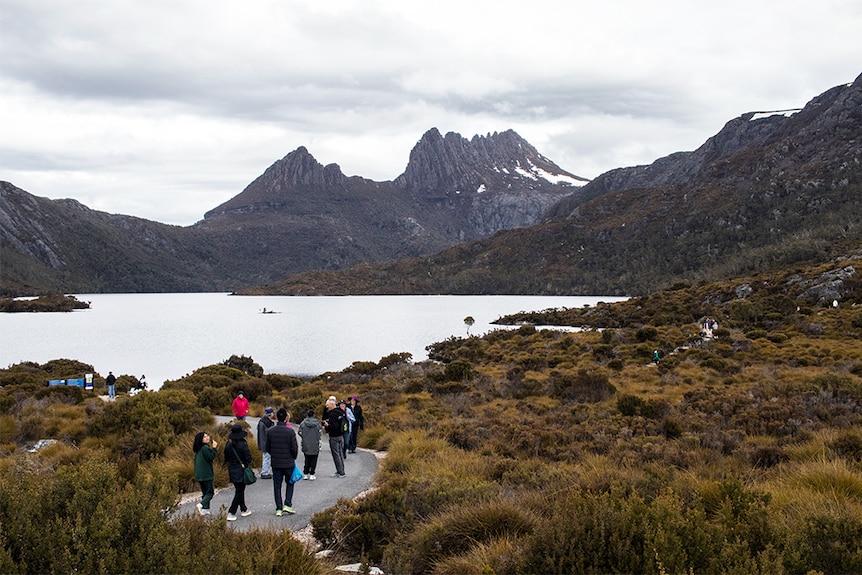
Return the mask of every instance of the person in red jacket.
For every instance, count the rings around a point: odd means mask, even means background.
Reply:
[[[241,389],[232,403],[232,409],[235,415],[237,420],[244,420],[249,410],[249,401],[245,398],[244,393]]]

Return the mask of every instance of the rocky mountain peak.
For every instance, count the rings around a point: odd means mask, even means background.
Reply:
[[[328,186],[341,184],[345,178],[338,165],[333,163],[325,166],[318,162],[308,151],[304,146],[301,146],[270,166],[259,179],[265,179],[268,184],[285,187],[320,186]]]
[[[347,179],[337,164],[323,165],[314,158],[303,145],[274,163],[244,189],[243,192],[205,214],[205,219],[230,212],[238,213],[276,208],[287,203],[287,196],[298,191],[321,190],[342,185]]]
[[[522,179],[525,183],[524,188],[533,189],[549,185],[581,185],[588,181],[564,170],[542,155],[530,144],[513,130],[481,136],[477,135],[469,140],[452,131],[443,136],[436,127],[425,133],[411,151],[409,162],[405,172],[394,181],[397,186],[415,191],[467,191],[491,188],[504,177],[509,187],[513,179]]]

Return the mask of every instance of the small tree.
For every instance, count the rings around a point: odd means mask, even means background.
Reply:
[[[470,328],[475,322],[474,318],[472,316],[468,316],[464,318],[464,322],[467,326],[467,334],[469,337],[470,333]]]

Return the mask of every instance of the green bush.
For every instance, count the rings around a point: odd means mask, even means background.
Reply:
[[[862,539],[862,521],[858,516],[842,515],[834,516],[825,514],[807,518],[801,528],[793,531],[790,535],[785,554],[784,567],[791,573],[862,573],[862,548],[859,543]]]
[[[399,540],[400,553],[390,555],[386,567],[387,571],[419,574],[428,573],[435,564],[446,558],[466,553],[477,546],[488,543],[503,537],[520,538],[530,533],[535,526],[536,520],[522,507],[510,501],[493,501],[455,507],[422,524],[407,537]]]
[[[228,389],[224,388],[204,387],[197,395],[197,406],[213,411],[223,409],[225,405],[230,404],[233,399]]]
[[[617,408],[623,416],[634,416],[641,415],[643,409],[645,405],[644,400],[639,397],[627,394],[622,394],[617,399]]]
[[[579,370],[577,374],[571,374],[552,371],[549,378],[552,386],[554,395],[569,401],[592,403],[603,401],[613,395],[616,390],[609,381],[608,374],[596,371]]]
[[[649,326],[645,326],[645,327],[638,329],[635,334],[635,338],[637,342],[641,343],[654,340],[658,337],[658,331],[655,327]]]

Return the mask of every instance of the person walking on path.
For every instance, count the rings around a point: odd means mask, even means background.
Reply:
[[[249,400],[244,395],[244,393],[241,389],[232,403],[232,408],[237,420],[244,420],[249,410]]]
[[[314,411],[309,409],[306,416],[300,424],[298,429],[298,433],[301,438],[301,446],[304,457],[303,479],[310,480],[315,480],[317,463],[319,455],[322,427],[321,421],[314,417]]]
[[[258,447],[262,454],[262,464],[260,478],[265,479],[272,479],[271,454],[265,450],[266,430],[273,426],[275,416],[273,407],[268,407],[265,409],[264,416],[258,421],[256,438]]]
[[[199,432],[195,437],[193,442],[194,462],[194,471],[195,479],[199,482],[202,493],[202,500],[196,504],[199,515],[211,515],[210,503],[214,495],[214,477],[213,462],[217,455],[217,449],[218,443],[214,440],[205,432]]]
[[[343,452],[344,444],[344,435],[348,424],[346,414],[336,406],[335,399],[329,398],[326,403],[326,410],[327,416],[323,423],[324,428],[329,436],[329,442],[332,455],[336,470],[331,477],[345,477],[344,466]]]
[[[224,453],[225,462],[228,466],[229,477],[235,488],[235,493],[227,514],[227,521],[237,521],[236,512],[240,510],[242,516],[248,516],[253,512],[246,506],[245,497],[244,468],[252,463],[252,456],[246,440],[247,433],[238,422],[232,425]]]
[[[290,480],[298,454],[298,450],[296,434],[292,428],[287,426],[287,412],[286,408],[280,408],[276,414],[277,422],[265,432],[265,450],[271,454],[272,462],[274,498],[276,509],[276,516],[280,517],[284,513],[295,514],[292,504],[294,485]],[[287,485],[283,499],[281,486],[284,480]]]
[[[350,407],[353,413],[355,420],[352,426],[348,444],[348,453],[355,453],[356,451],[358,440],[358,430],[364,430],[364,419],[361,406],[359,404],[358,396],[354,395],[350,398]]]
[[[116,395],[115,392],[115,388],[116,378],[110,370],[106,380],[108,391],[108,395],[110,399],[115,399]]]

